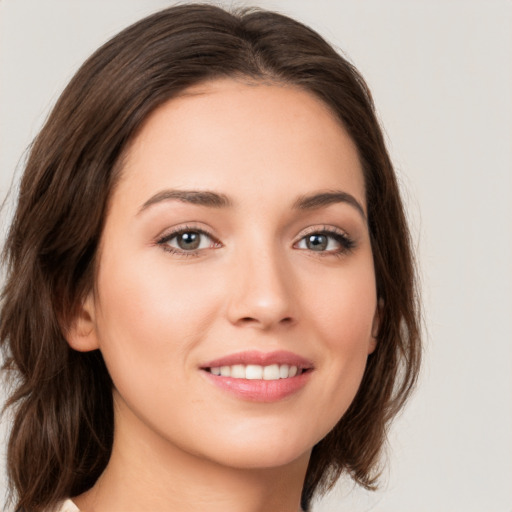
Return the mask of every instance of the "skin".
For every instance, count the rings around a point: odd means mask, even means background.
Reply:
[[[374,268],[367,224],[363,173],[353,141],[324,104],[305,91],[290,86],[249,83],[225,79],[200,85],[160,107],[150,116],[128,150],[120,182],[113,193],[101,243],[96,285],[73,325],[67,339],[73,348],[84,351],[100,348],[114,383],[115,429],[111,461],[93,489],[73,499],[82,511],[150,511],[297,512],[311,448],[328,433],[348,408],[358,389],[368,356],[374,348],[378,317]],[[264,403],[243,399],[215,386],[200,367],[208,361],[245,350],[268,352],[285,349],[311,361],[314,366],[304,387],[283,399]],[[216,207],[173,199],[155,200],[154,196],[168,189],[216,192],[229,198],[230,206]],[[302,196],[334,190],[349,194],[363,209],[345,200],[302,210],[293,207]],[[175,229],[204,230],[199,250],[180,250],[177,237],[161,244],[162,237]],[[305,236],[333,229],[352,240],[350,250],[330,236],[325,250],[312,250]]]

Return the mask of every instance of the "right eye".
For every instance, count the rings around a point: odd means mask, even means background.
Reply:
[[[337,229],[324,227],[323,229],[313,231],[302,237],[295,245],[296,249],[308,250],[318,254],[319,255],[342,255],[350,251],[354,246],[354,242],[344,233]]]
[[[175,231],[162,237],[158,242],[164,249],[172,253],[191,255],[205,249],[218,247],[219,243],[214,240],[209,234],[201,230],[188,228]]]

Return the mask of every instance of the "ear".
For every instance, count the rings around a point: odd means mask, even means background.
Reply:
[[[381,297],[378,301],[375,311],[372,324],[371,337],[368,347],[368,354],[373,353],[377,346],[378,337],[384,303],[383,299]]]
[[[70,347],[78,351],[85,352],[94,350],[99,348],[95,318],[95,310],[94,295],[91,291],[84,301],[79,307],[70,324],[65,331],[64,335]]]

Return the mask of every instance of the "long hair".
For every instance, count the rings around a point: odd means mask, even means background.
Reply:
[[[109,200],[120,174],[123,152],[151,112],[192,85],[224,76],[295,85],[321,99],[339,119],[356,145],[363,166],[370,233],[380,307],[380,328],[376,350],[371,354],[355,400],[331,432],[313,448],[302,494],[302,505],[306,511],[315,493],[329,488],[341,474],[349,474],[357,483],[371,490],[377,484],[380,456],[389,422],[404,403],[417,378],[420,358],[419,308],[410,239],[397,182],[367,86],[357,70],[313,30],[283,15],[256,9],[246,9],[230,13],[215,6],[192,4],[172,7],[148,17],[121,32],[92,55],[71,80],[33,144],[22,179],[18,204],[2,256],[7,276],[1,301],[0,338],[5,357],[4,369],[12,376],[13,390],[6,406],[12,408],[14,419],[8,445],[8,475],[16,509],[38,512],[56,505],[59,500],[82,493],[92,486],[109,461],[113,438],[112,384],[100,352],[80,353],[69,348],[64,334],[84,298],[94,287],[97,251]]]

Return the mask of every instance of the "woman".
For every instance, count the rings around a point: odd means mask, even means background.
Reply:
[[[284,16],[254,9],[232,14],[212,6],[186,5],[164,10],[126,29],[97,51],[71,80],[33,146],[22,181],[18,206],[5,249],[7,280],[3,295],[0,337],[6,353],[6,368],[19,380],[8,404],[16,409],[8,451],[8,466],[16,510],[173,510],[308,511],[313,497],[346,473],[365,488],[375,488],[387,425],[405,401],[415,381],[419,364],[418,310],[409,238],[396,180],[373,109],[370,93],[357,71],[312,30]]]

